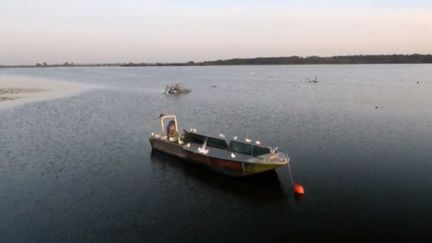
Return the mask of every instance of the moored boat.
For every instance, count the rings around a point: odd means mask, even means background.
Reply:
[[[152,149],[192,162],[205,166],[217,172],[232,176],[245,176],[274,170],[289,163],[289,158],[277,150],[261,146],[260,142],[246,139],[247,142],[242,142],[235,140],[226,140],[224,135],[220,133],[219,137],[196,133],[196,129],[185,130],[180,135],[177,119],[175,115],[160,115],[160,134],[152,133],[149,139]],[[167,125],[164,124],[168,121]]]

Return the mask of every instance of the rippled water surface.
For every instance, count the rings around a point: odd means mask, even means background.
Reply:
[[[106,68],[70,68],[0,69],[0,74],[48,78],[97,85],[105,87],[66,98],[26,104],[0,112],[0,242],[204,242],[211,241],[228,242],[325,240],[367,241],[396,240],[408,242],[426,242],[432,239],[432,65],[324,65],[320,66],[265,66]],[[282,168],[273,173],[242,179],[225,177],[158,153],[152,153],[147,139],[150,133],[158,130],[158,113],[177,113],[182,128],[194,127],[203,132],[223,133],[229,136],[250,136],[287,153],[291,159],[295,179],[304,185],[306,193],[300,200],[293,196],[287,168]],[[162,93],[166,84],[180,81],[193,91],[185,96],[167,96]],[[316,85],[303,82],[316,76],[319,81]]]

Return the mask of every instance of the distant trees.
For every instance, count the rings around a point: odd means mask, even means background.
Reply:
[[[432,63],[432,55],[415,54],[407,55],[393,54],[395,55],[360,55],[338,56],[325,57],[313,56],[303,57],[299,56],[281,57],[268,57],[246,58],[237,58],[221,60],[198,62],[191,61],[178,63],[135,63],[131,62],[127,63],[111,63],[89,64],[77,64],[76,66],[195,66],[216,65],[286,65],[309,64],[403,64],[403,63],[407,64]],[[48,64],[45,62],[41,63],[37,62],[35,66],[28,65],[8,66],[10,67],[51,67],[74,66],[76,65],[72,62],[65,62],[62,64]],[[4,67],[9,67],[7,66],[1,66]]]
[[[42,64],[38,62],[35,66],[38,67],[55,67],[68,66],[72,66],[76,65],[72,62],[65,62],[62,64],[51,64],[53,65],[48,64],[45,62],[42,63]]]
[[[416,54],[412,55],[360,55],[344,56],[322,57],[315,56],[303,57],[296,56],[286,57],[270,57],[248,58],[240,58],[203,62],[207,65],[264,65],[287,64],[376,64],[417,63],[432,63],[432,55],[425,55]]]

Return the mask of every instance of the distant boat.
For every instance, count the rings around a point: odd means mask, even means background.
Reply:
[[[174,156],[181,159],[205,166],[217,172],[231,176],[246,176],[273,170],[288,164],[289,158],[275,149],[265,147],[252,143],[245,143],[237,141],[228,141],[219,137],[200,134],[196,133],[196,129],[184,130],[183,134],[178,134],[178,125],[176,115],[161,115],[160,120],[161,134],[152,133],[149,139],[152,149]],[[164,120],[171,120],[168,126],[173,125],[173,128],[168,127],[165,129]],[[169,134],[172,129],[174,136]]]

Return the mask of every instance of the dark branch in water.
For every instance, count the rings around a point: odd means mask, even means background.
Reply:
[[[318,83],[318,76],[315,76],[315,78],[311,80],[310,79],[306,79],[305,82],[310,83],[316,83],[314,84]]]

